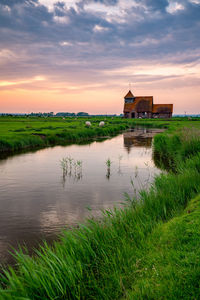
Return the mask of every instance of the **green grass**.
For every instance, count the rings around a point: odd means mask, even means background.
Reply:
[[[27,149],[27,150],[36,148],[59,144],[64,144],[72,142],[79,142],[93,139],[102,136],[112,136],[128,128],[139,126],[162,128],[168,128],[168,130],[173,132],[176,128],[181,128],[185,126],[195,126],[199,124],[199,121],[193,120],[189,121],[183,118],[179,119],[159,120],[137,119],[136,120],[117,118],[94,118],[66,118],[64,119],[56,117],[49,118],[39,117],[22,117],[0,117],[0,155],[7,152],[14,152]],[[86,120],[90,120],[92,125],[89,129],[85,125]],[[105,126],[100,128],[98,123],[103,120],[105,121]]]
[[[105,122],[105,126],[99,129],[99,122],[103,119],[94,118],[90,120],[92,124],[91,128],[87,128],[84,122],[88,119],[81,118],[77,119],[67,118],[64,120],[61,118],[48,118],[4,117],[0,117],[0,153],[11,152],[26,149],[26,148],[31,149],[38,147],[43,147],[51,145],[62,144],[73,142],[79,142],[85,140],[87,140],[101,136],[105,136],[114,135],[131,126],[126,122],[118,119],[114,120],[110,118]]]
[[[200,221],[200,195],[194,199],[190,201],[183,213],[179,216],[174,218],[165,224],[159,223],[146,242],[142,253],[136,262],[135,267],[137,270],[136,277],[130,290],[126,292],[125,299],[199,299],[200,291]]]
[[[200,131],[198,127],[193,127],[190,126],[186,127],[179,128],[179,130],[172,133],[169,131],[159,135],[155,136],[154,141],[154,160],[157,166],[164,169],[171,170],[176,172],[183,160],[192,157],[195,153],[200,152]]]
[[[90,219],[83,225],[70,231],[64,231],[59,241],[50,246],[45,244],[36,251],[35,256],[31,257],[21,251],[16,253],[17,264],[15,269],[11,268],[7,269],[1,279],[0,299],[128,299],[199,299],[200,253],[199,249],[200,197],[195,198],[200,192],[200,157],[198,137],[199,131],[195,132],[195,136],[191,135],[192,127],[186,132],[180,129],[176,133],[171,126],[168,131],[156,138],[154,144],[155,151],[160,151],[160,157],[165,155],[166,149],[173,160],[173,172],[165,173],[156,178],[155,182],[149,192],[145,191],[141,192],[140,201],[132,200],[122,209],[106,210],[101,220]],[[166,137],[166,146],[162,147],[161,138],[164,142]]]

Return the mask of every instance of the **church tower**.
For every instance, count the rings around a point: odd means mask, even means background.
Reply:
[[[131,91],[130,89],[129,91],[124,98],[126,104],[127,103],[133,103],[134,101],[134,96]]]

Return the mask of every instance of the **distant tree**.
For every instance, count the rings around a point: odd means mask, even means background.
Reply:
[[[85,112],[79,112],[78,111],[77,116],[89,116],[89,114]]]
[[[67,116],[65,117],[70,116],[75,116],[75,113],[65,112],[59,112],[55,115],[59,117],[60,115],[60,117],[64,117]]]

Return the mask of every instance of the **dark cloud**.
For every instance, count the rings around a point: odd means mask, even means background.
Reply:
[[[138,6],[119,8],[120,2],[116,0],[102,0],[78,2],[77,7],[67,7],[64,1],[55,2],[52,11],[38,1],[30,0],[6,1],[2,0],[0,6],[0,50],[1,78],[10,78],[19,75],[23,77],[34,76],[41,73],[51,76],[58,76],[70,79],[70,76],[80,81],[86,71],[92,81],[94,77],[100,81],[100,76],[94,75],[100,71],[120,67],[127,64],[132,60],[155,61],[171,62],[179,64],[198,61],[198,56],[191,54],[200,48],[199,31],[200,5],[185,1],[180,2],[184,5],[184,10],[178,10],[174,13],[169,13],[166,9],[169,4],[167,0],[145,0],[137,1]],[[85,9],[85,3],[103,3],[107,9],[103,12]],[[5,52],[6,48],[11,52]],[[181,53],[186,53],[182,57]]]
[[[166,8],[169,4],[168,0],[137,0],[137,3],[140,4],[142,3],[143,4],[147,7],[151,9],[152,10],[158,10],[165,11]]]
[[[80,2],[84,4],[93,3],[97,3],[104,4],[108,6],[113,6],[118,4],[119,2],[119,0],[83,0]]]
[[[38,4],[38,0],[1,0],[0,4],[3,5],[11,7],[13,7],[19,4],[26,5],[34,4],[32,5]]]

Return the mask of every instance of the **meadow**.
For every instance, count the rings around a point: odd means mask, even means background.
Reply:
[[[146,120],[133,121],[120,118],[82,118],[70,118],[48,117],[50,118],[40,117],[17,117],[19,116],[7,117],[0,117],[0,155],[3,153],[15,152],[21,150],[28,150],[40,147],[46,147],[61,144],[74,143],[74,142],[78,143],[90,140],[95,138],[112,136],[124,130],[134,126],[138,123],[146,126],[161,127],[168,127],[168,121],[160,122],[158,121],[150,122]],[[88,119],[92,124],[92,126],[88,128],[85,123]],[[98,127],[101,121],[105,122],[105,127]]]
[[[110,118],[104,128],[99,128],[99,122],[103,119],[93,118],[92,121],[92,125],[89,129],[85,123],[88,119],[82,118],[77,119],[73,118],[57,118],[21,117],[0,117],[0,153],[10,152],[14,152],[19,150],[30,149],[55,145],[58,144],[64,144],[72,142],[79,142],[102,136],[106,136],[115,134],[122,130],[126,129],[128,125],[120,120],[113,120]]]
[[[105,210],[101,219],[91,218],[77,228],[63,232],[59,240],[51,246],[44,242],[31,258],[24,249],[15,253],[16,266],[7,268],[1,276],[1,282],[0,299],[198,299],[200,290],[200,250],[199,246],[200,238],[200,122],[196,120],[179,119],[165,120],[138,120],[110,119],[104,128],[98,128],[99,119],[95,119],[96,123],[93,128],[85,128],[85,119],[77,120],[58,120],[53,118],[47,121],[47,125],[55,128],[54,134],[42,124],[40,120],[26,120],[20,119],[13,124],[8,120],[1,120],[1,124],[5,122],[4,135],[1,140],[12,142],[12,135],[18,142],[23,135],[26,140],[35,127],[41,129],[40,134],[55,136],[64,130],[72,134],[74,129],[74,136],[89,138],[114,134],[121,130],[136,126],[164,127],[169,129],[154,137],[154,155],[156,163],[165,171],[157,177],[149,191],[141,191],[139,201],[128,197],[122,209]],[[32,126],[31,131],[24,133],[11,131]],[[79,135],[75,135],[75,131],[84,133]],[[67,126],[75,126],[76,122],[76,129]],[[87,132],[93,132],[90,136]],[[62,141],[58,138],[58,143]]]

